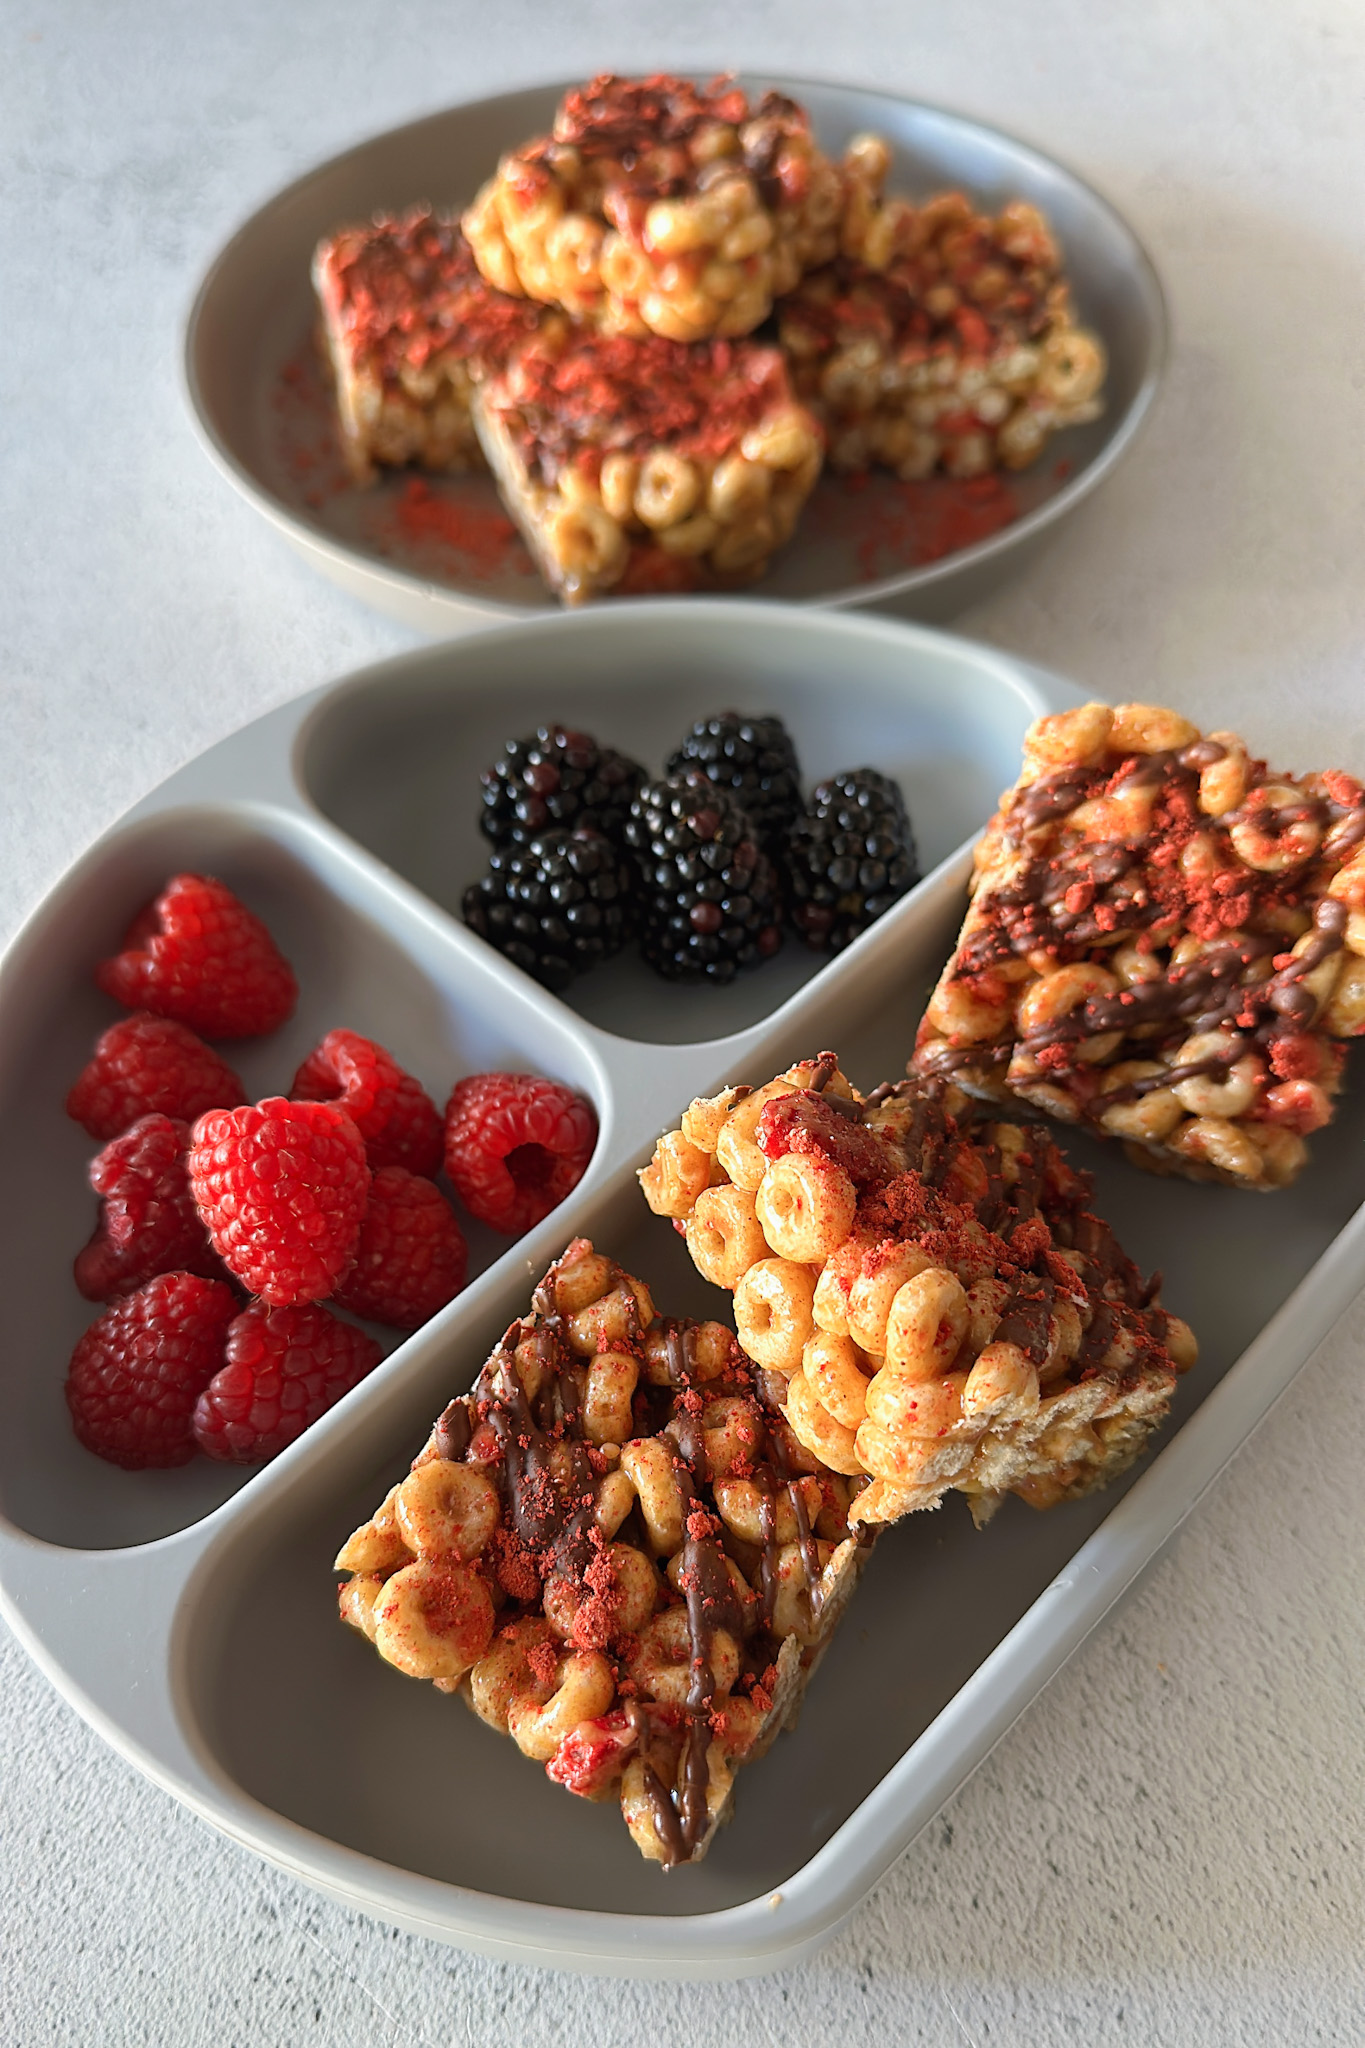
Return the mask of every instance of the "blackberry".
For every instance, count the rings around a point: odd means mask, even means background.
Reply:
[[[774,716],[750,717],[729,710],[697,722],[666,764],[665,772],[669,777],[696,771],[717,787],[726,790],[742,804],[770,856],[776,857],[802,806],[800,771],[793,743],[782,721]]]
[[[837,951],[850,944],[920,878],[913,836],[900,789],[893,781],[869,767],[842,773],[817,786],[804,813],[790,832],[788,879],[793,921],[812,947]]]
[[[545,987],[561,991],[577,975],[620,950],[630,932],[630,904],[633,875],[629,861],[605,836],[589,828],[546,833],[524,845],[495,849],[486,875],[464,892],[464,923]]]
[[[750,818],[735,800],[700,777],[692,774],[644,784],[635,801],[625,835],[641,869],[641,950],[646,961],[665,978],[723,983],[776,952],[783,941],[773,867],[760,845]]]
[[[599,747],[593,736],[556,725],[540,727],[534,735],[508,740],[496,762],[481,773],[483,811],[480,820],[481,831],[495,846],[526,845],[543,833],[588,827],[619,845],[632,800],[645,774],[640,765],[610,748]]]

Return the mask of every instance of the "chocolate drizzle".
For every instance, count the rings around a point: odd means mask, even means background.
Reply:
[[[1084,1042],[1116,1032],[1133,1044],[1119,1058],[1150,1058],[1186,1034],[1224,1033],[1226,1045],[1102,1093],[1092,1085],[1074,1088],[1077,1105],[1093,1122],[1117,1104],[1205,1075],[1225,1075],[1251,1051],[1272,1056],[1277,1043],[1313,1029],[1321,1002],[1306,982],[1344,944],[1346,906],[1319,892],[1332,867],[1365,841],[1365,804],[1350,777],[1309,777],[1288,802],[1270,802],[1263,764],[1251,763],[1253,785],[1239,808],[1214,819],[1198,809],[1199,777],[1229,753],[1222,741],[1203,738],[1180,750],[1066,767],[1018,790],[998,821],[1003,852],[1013,858],[1007,881],[981,894],[971,928],[961,941],[953,976],[998,1005],[1017,992],[1012,962],[1042,953],[1050,966],[1085,960],[1102,965],[1119,939],[1133,941],[1153,962],[1151,977],[1112,991],[1099,991],[1017,1036],[973,1043],[927,1035],[916,1056],[917,1072],[944,1076],[970,1069],[989,1073],[1022,1052],[1049,1078],[1093,1070]],[[1084,802],[1102,799],[1117,806],[1143,788],[1154,793],[1150,823],[1140,839],[1058,840],[1056,830]],[[1295,854],[1294,828],[1312,825],[1296,858],[1270,872],[1242,862],[1230,835],[1244,824]],[[1191,932],[1204,942],[1197,957],[1161,969],[1155,950]],[[1284,932],[1283,912],[1312,912],[1312,927],[1291,958]],[[1201,851],[1187,875],[1183,858],[1196,840]]]
[[[676,1575],[687,1623],[688,1683],[682,1709],[635,1697],[620,1700],[620,1747],[640,1760],[642,1790],[667,1867],[691,1860],[710,1829],[710,1746],[728,1695],[717,1697],[716,1632],[729,1632],[741,1654],[741,1683],[752,1690],[766,1680],[780,1648],[772,1630],[778,1587],[778,1506],[785,1492],[791,1506],[811,1616],[821,1609],[820,1556],[799,1479],[788,1463],[783,1425],[737,1345],[727,1366],[700,1360],[696,1326],[682,1321],[651,1325],[648,1348],[638,1322],[625,1347],[652,1361],[635,1394],[635,1431],[668,1446],[682,1502],[683,1542]],[[582,1383],[586,1362],[572,1355],[555,1301],[554,1270],[533,1295],[531,1318],[511,1324],[468,1395],[449,1404],[434,1426],[431,1449],[443,1459],[476,1458],[502,1492],[507,1536],[521,1560],[516,1569],[533,1572],[528,1591],[511,1595],[523,1611],[542,1612],[544,1582],[561,1575],[593,1596],[593,1566],[604,1544],[595,1519],[605,1459],[585,1440]],[[706,1448],[706,1408],[721,1398],[746,1400],[752,1413],[750,1462],[738,1468],[760,1488],[762,1539],[757,1552],[734,1536],[714,1512],[710,1491],[716,1480]],[[644,1545],[643,1531],[629,1518],[615,1539]],[[735,1573],[758,1581],[751,1600]],[[615,1656],[631,1654],[618,1642]]]
[[[695,1339],[692,1328],[673,1326],[668,1331],[665,1350],[670,1380],[679,1397],[671,1432],[676,1444],[675,1473],[682,1498],[684,1538],[679,1579],[686,1601],[690,1674],[685,1706],[686,1726],[676,1810],[656,1774],[646,1773],[646,1785],[657,1832],[671,1862],[688,1859],[702,1842],[710,1825],[708,1756],[716,1694],[714,1655],[716,1630],[727,1629],[739,1643],[745,1619],[718,1534],[721,1525],[705,1506],[698,1490],[712,1482],[702,1419],[703,1402],[718,1395],[716,1382],[696,1384]],[[819,1613],[821,1569],[800,1486],[788,1469],[781,1441],[760,1416],[760,1445],[751,1475],[761,1491],[760,1617],[764,1631],[771,1628],[777,1589],[776,1495],[785,1487],[797,1525],[807,1595],[813,1617]],[[680,1824],[682,1854],[674,1854],[674,1826]],[[662,1814],[660,1800],[667,1800],[669,1815]]]

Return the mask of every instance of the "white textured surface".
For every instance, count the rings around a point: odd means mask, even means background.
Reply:
[[[1159,418],[1126,469],[1034,576],[963,623],[1113,695],[1175,700],[1205,724],[1240,724],[1276,759],[1365,766],[1365,463],[1365,121],[1365,16],[1352,0],[953,1],[662,6],[470,0],[131,6],[13,4],[0,21],[0,534],[0,663],[6,772],[0,819],[0,932],[7,935],[76,852],[145,788],[246,718],[405,639],[300,567],[198,455],[178,397],[178,325],[200,271],[236,222],[282,182],[349,141],[447,101],[561,72],[732,62],[873,81],[996,120],[1072,162],[1111,195],[1147,239],[1173,299],[1176,361]],[[1362,1330],[1354,1312],[1162,1560],[818,1961],[781,1979],[695,1990],[580,1982],[481,1962],[404,1937],[326,1904],[222,1842],[105,1751],[6,1638],[0,1642],[0,1828],[6,1941],[0,1949],[0,2039],[16,2048],[447,2044],[707,2044],[1261,2043],[1365,2041],[1365,1687]]]

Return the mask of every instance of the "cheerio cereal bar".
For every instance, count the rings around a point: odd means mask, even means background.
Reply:
[[[796,1437],[834,1470],[873,1478],[849,1511],[854,1525],[890,1521],[961,1490],[982,1522],[1010,1491],[1041,1507],[1100,1488],[1135,1460],[1169,1407],[1177,1372],[1195,1363],[1198,1351],[1187,1325],[1159,1307],[1159,1282],[1144,1282],[1103,1221],[1089,1211],[1090,1181],[1070,1168],[1040,1126],[974,1122],[971,1099],[944,1081],[889,1083],[860,1098],[827,1052],[756,1089],[742,1087],[693,1102],[640,1176],[648,1204],[682,1231],[699,1272],[733,1293],[735,1324],[746,1353],[765,1369]]]
[[[851,1485],[804,1449],[762,1393],[729,1328],[659,1318],[645,1286],[577,1239],[536,1288],[530,1315],[510,1327],[469,1393],[448,1405],[411,1470],[339,1552],[341,1614],[401,1671],[464,1696],[475,1712],[573,1793],[616,1801],[642,1855],[665,1866],[699,1860],[729,1809],[736,1767],[761,1755],[793,1713],[868,1553],[847,1531]]]
[[[734,587],[760,575],[773,551],[789,537],[822,465],[822,432],[808,411],[792,399],[780,352],[751,343],[719,341],[692,345],[579,332],[538,337],[475,395],[476,428],[505,499],[547,581],[569,605],[610,590],[639,591]]]
[[[768,92],[755,103],[725,78],[700,89],[689,80],[663,75],[632,81],[606,73],[564,97],[551,136],[530,141],[504,158],[463,219],[482,274],[503,291],[554,305],[609,332],[690,341],[749,334],[767,317],[774,295],[791,289],[805,271],[835,254],[842,203],[841,174],[814,145],[805,111],[780,93]]]
[[[1336,1040],[1365,1032],[1365,793],[1340,770],[1294,777],[1270,770],[1230,731],[1203,736],[1190,721],[1162,707],[1091,705],[1039,720],[1026,735],[1022,776],[1003,799],[977,851],[971,903],[955,952],[928,1004],[913,1063],[917,1073],[949,1075],[963,1088],[997,1102],[1018,1098],[1061,1119],[1122,1140],[1140,1165],[1265,1191],[1290,1184],[1307,1158],[1304,1136],[1330,1121],[1345,1053]]]
[[[1055,431],[1099,416],[1106,365],[1102,343],[1074,320],[1059,252],[1045,217],[1034,206],[1014,201],[994,216],[978,213],[959,192],[939,193],[920,204],[880,196],[890,154],[878,137],[861,137],[845,159],[846,201],[839,260],[809,275],[778,307],[780,337],[797,391],[827,424],[831,467],[855,471],[878,462],[910,481],[940,470],[961,479],[1026,466],[1040,455]]]
[[[483,280],[457,222],[420,206],[399,217],[381,218],[322,240],[313,259],[313,281],[321,309],[323,338],[335,386],[343,447],[353,476],[360,483],[371,481],[377,466],[417,463],[434,472],[483,466],[468,404],[475,384],[548,318],[541,309],[497,291]]]

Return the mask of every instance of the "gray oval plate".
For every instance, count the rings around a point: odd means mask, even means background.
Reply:
[[[445,633],[479,618],[522,615],[554,607],[485,477],[437,479],[414,502],[410,478],[394,477],[361,491],[348,484],[332,427],[330,394],[314,347],[309,262],[318,238],[345,225],[425,200],[448,209],[467,203],[504,150],[547,128],[564,81],[469,103],[388,132],[336,157],[275,196],[245,224],[213,263],[187,323],[185,366],[189,398],[206,447],[232,483],[320,570],[358,596],[425,632]],[[1166,315],[1159,282],[1138,239],[1112,208],[1074,174],[1021,142],[964,117],[880,93],[825,83],[744,75],[746,88],[787,90],[809,107],[820,143],[836,156],[859,131],[874,129],[894,144],[893,188],[918,195],[955,185],[989,209],[1021,196],[1047,212],[1065,253],[1080,319],[1100,333],[1109,355],[1108,403],[1102,419],[1054,438],[1041,461],[995,491],[941,480],[907,486],[889,475],[822,479],[796,537],[756,588],[759,595],[841,607],[877,606],[928,619],[951,616],[1021,568],[1115,467],[1151,408],[1166,352]]]

